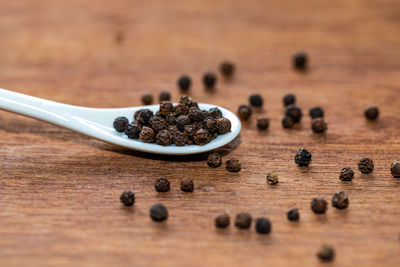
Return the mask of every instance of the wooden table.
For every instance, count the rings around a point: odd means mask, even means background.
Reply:
[[[15,0],[2,1],[0,15],[1,87],[36,96],[71,104],[96,107],[140,106],[140,96],[147,91],[157,96],[162,89],[171,91],[175,102],[180,97],[175,81],[183,72],[192,76],[194,85],[189,93],[195,100],[224,106],[235,111],[240,104],[245,104],[250,93],[261,93],[265,101],[264,109],[256,113],[249,123],[244,123],[240,138],[221,150],[224,161],[235,156],[243,162],[242,172],[229,174],[223,166],[214,170],[206,166],[206,155],[174,157],[152,155],[125,150],[48,124],[5,112],[0,112],[0,266],[75,266],[80,265],[179,266],[319,266],[316,252],[323,243],[334,245],[337,256],[331,266],[400,266],[400,180],[392,177],[389,170],[390,163],[400,158],[400,2],[396,0],[380,1],[280,1],[276,0],[174,1]],[[248,211],[255,217],[266,216],[272,221],[272,233],[267,236],[258,235],[254,230],[237,230],[232,224],[227,230],[215,230],[213,217],[226,210],[233,218],[237,212]],[[295,93],[305,115],[300,126],[292,130],[283,130],[280,123],[283,111],[282,96],[289,92]],[[224,58],[236,62],[238,72],[231,81],[219,79],[215,92],[206,92],[201,83],[202,73],[216,70]],[[323,196],[330,202],[333,193],[344,190],[349,195],[350,205],[347,210],[337,210],[329,206],[326,215],[315,215],[309,210],[312,197]],[[324,107],[329,128],[326,136],[311,133],[308,108],[318,105]],[[298,73],[291,68],[291,55],[300,49],[310,54],[310,70],[306,73]],[[169,209],[170,217],[166,223],[153,223],[148,216],[150,205],[162,201]],[[298,168],[292,158],[301,146],[314,155],[309,168]],[[372,175],[361,175],[357,170],[358,159],[365,156],[374,159],[376,169]],[[364,107],[373,103],[380,108],[381,116],[377,123],[368,123],[363,116]],[[118,202],[122,190],[133,190],[137,198],[134,208],[125,208]],[[173,189],[167,193],[157,193],[153,186],[155,178],[168,177]],[[353,182],[343,183],[338,178],[339,172],[346,165],[357,171]],[[192,194],[179,191],[180,179],[193,177],[196,189]],[[270,130],[263,132],[256,130],[255,119],[258,115],[271,118]],[[285,213],[294,206],[300,208],[301,222],[289,223]],[[272,187],[265,182],[265,174],[272,169],[279,174],[280,183]]]

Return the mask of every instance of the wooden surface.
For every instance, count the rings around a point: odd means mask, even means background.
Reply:
[[[249,94],[259,92],[265,99],[265,108],[244,125],[239,139],[221,150],[224,160],[237,156],[244,164],[240,173],[228,173],[224,167],[213,169],[207,167],[204,155],[185,157],[158,156],[128,151],[39,121],[0,111],[0,266],[75,266],[79,265],[178,266],[400,266],[400,180],[392,177],[389,171],[390,163],[400,158],[400,2],[396,0],[302,1],[255,0],[197,1],[105,1],[85,0],[61,1],[1,0],[0,5],[0,87],[71,104],[96,107],[138,106],[143,92],[158,94],[161,90],[171,90],[175,102],[180,95],[175,84],[177,77],[184,72],[192,76],[194,84],[190,94],[195,100],[224,106],[235,111],[240,104],[246,103]],[[290,131],[283,130],[280,124],[283,111],[280,97],[289,92],[295,93],[304,112],[314,105],[321,105],[325,110],[329,129],[325,136],[311,134],[309,117],[305,116],[300,126]],[[261,237],[252,230],[238,230],[233,227],[219,231],[213,225],[213,218],[225,209],[233,216],[240,211],[249,211],[254,217],[267,216],[272,222],[272,234]],[[201,75],[206,71],[216,71],[220,62],[227,58],[237,64],[237,74],[232,81],[219,80],[216,92],[206,92],[201,85]],[[350,196],[350,207],[346,210],[336,210],[330,206],[326,215],[315,215],[309,210],[312,197],[323,196],[330,202],[332,194],[342,189]],[[291,55],[300,49],[310,54],[310,72],[303,74],[293,71],[290,64]],[[154,223],[149,219],[148,210],[155,202],[163,202],[169,209],[170,217],[166,223]],[[333,264],[321,264],[314,254],[323,243],[334,245],[337,255]],[[293,161],[294,153],[303,146],[314,155],[310,168],[298,168]],[[372,176],[361,175],[357,170],[357,161],[366,155],[374,160],[376,168]],[[378,123],[366,123],[362,112],[368,104],[376,104],[382,112]],[[119,201],[120,192],[131,189],[137,198],[134,208],[123,208]],[[154,191],[154,179],[166,176],[172,182],[172,191],[161,194]],[[354,182],[344,183],[337,178],[341,167],[350,166],[356,171]],[[268,132],[257,132],[254,119],[262,114],[272,119]],[[179,181],[188,177],[195,179],[195,190],[192,194],[180,192]],[[285,212],[294,207],[301,209],[300,223],[288,223]],[[266,185],[265,174],[272,169],[279,173],[280,181],[276,186]]]

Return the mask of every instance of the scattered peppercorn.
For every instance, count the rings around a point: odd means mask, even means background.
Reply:
[[[316,107],[312,107],[309,111],[309,116],[313,119],[317,118],[321,118],[324,117],[324,112],[322,108],[318,106]]]
[[[193,192],[194,188],[194,183],[192,179],[190,178],[186,178],[181,181],[181,184],[180,189],[185,192]]]
[[[242,213],[237,214],[235,220],[235,226],[238,228],[243,229],[247,229],[251,226],[252,220],[252,218],[250,214],[246,212],[242,212]]]
[[[220,66],[220,70],[221,74],[225,76],[225,77],[229,77],[233,75],[235,71],[235,65],[232,63],[228,61],[223,61]]]
[[[255,107],[262,107],[263,103],[263,99],[260,94],[254,94],[249,96],[249,101],[250,105],[254,106]]]
[[[258,233],[263,234],[269,234],[271,230],[271,223],[269,219],[263,217],[256,219],[255,229]]]
[[[153,221],[162,222],[160,221],[165,221],[168,217],[168,211],[166,207],[162,204],[160,203],[156,203],[158,204],[154,204],[150,209],[150,216]]]
[[[377,107],[373,106],[371,106],[367,108],[364,113],[365,117],[369,120],[375,120],[377,119],[379,115],[379,111]]]
[[[226,169],[230,172],[239,172],[241,169],[241,164],[239,160],[235,158],[233,158],[231,159],[226,161]]]
[[[348,197],[345,192],[341,191],[341,192],[336,193],[333,195],[332,202],[332,206],[338,209],[343,209],[347,208],[349,204],[349,200]]]
[[[203,79],[204,86],[207,88],[212,88],[214,87],[217,80],[217,78],[215,74],[211,72],[208,72],[204,74]]]
[[[301,167],[308,166],[310,162],[312,157],[311,153],[310,153],[305,149],[303,148],[298,150],[295,156],[295,163],[299,165]]]
[[[290,117],[292,118],[294,123],[299,123],[302,117],[302,112],[301,108],[293,104],[286,107],[285,115]]]
[[[273,171],[269,172],[268,171],[266,178],[268,184],[272,185],[277,184],[279,180],[278,179],[278,175]]]
[[[316,118],[312,120],[312,122],[311,127],[314,133],[324,133],[327,129],[327,125],[323,118]]]
[[[325,213],[327,209],[327,202],[322,198],[317,197],[317,198],[312,199],[311,204],[311,209],[312,209],[314,213],[319,214]]]
[[[151,94],[147,93],[145,94],[143,94],[141,98],[143,104],[146,105],[151,105],[153,102],[153,96]]]
[[[299,53],[294,54],[293,59],[293,67],[298,70],[305,70],[307,67],[308,61],[308,57],[306,53],[302,52],[297,52]]]
[[[333,260],[335,256],[335,252],[333,248],[334,247],[332,247],[328,245],[323,245],[320,249],[317,254],[317,256],[321,261],[328,262]]]
[[[392,174],[395,178],[400,178],[400,160],[398,160],[394,161],[391,165],[390,170]]]
[[[219,215],[215,218],[215,226],[219,228],[225,228],[229,226],[230,222],[230,218],[228,214],[224,213],[223,213]]]
[[[121,203],[125,205],[126,206],[132,206],[135,202],[135,196],[133,192],[129,191],[125,191],[120,195],[120,199]]]
[[[178,80],[177,84],[181,91],[185,91],[184,92],[189,90],[191,85],[191,79],[190,77],[186,75],[182,75]]]
[[[208,157],[207,163],[209,167],[216,168],[222,165],[222,159],[220,154],[215,152],[213,153],[211,153]]]
[[[161,91],[159,95],[159,101],[161,102],[165,101],[169,101],[171,100],[171,96],[170,92],[166,91]]]
[[[114,129],[119,132],[124,132],[125,128],[125,127],[129,122],[127,118],[125,117],[118,117],[114,120],[113,125]]]
[[[160,178],[158,179],[157,179],[154,186],[157,192],[168,192],[170,189],[170,183],[168,179],[164,178]]]
[[[265,130],[269,128],[270,120],[268,118],[264,118],[265,117],[261,118],[258,118],[257,121],[257,128],[260,130]]]
[[[284,129],[289,129],[293,127],[294,126],[294,122],[292,118],[288,116],[285,116],[282,120],[281,122]]]
[[[296,103],[296,99],[295,95],[291,94],[287,94],[285,95],[284,95],[283,99],[283,103],[285,107],[291,105],[295,104]]]
[[[358,166],[358,167],[361,173],[366,174],[372,173],[374,169],[374,164],[372,160],[373,159],[367,158],[363,158],[359,161]]]
[[[297,208],[294,208],[290,210],[287,213],[287,217],[289,221],[298,221],[300,217],[300,216],[299,212]]]
[[[240,119],[244,120],[248,120],[250,117],[252,113],[252,111],[250,107],[246,105],[240,105],[238,109],[238,115]]]
[[[351,168],[347,167],[345,168],[343,168],[339,176],[339,179],[343,181],[351,181],[354,177],[354,172]]]
[[[140,133],[139,137],[142,142],[147,143],[151,143],[155,141],[155,131],[151,128],[146,126],[145,125]]]
[[[125,128],[125,134],[129,137],[127,138],[134,139],[138,139],[141,131],[142,130],[142,126],[139,122],[135,121],[131,123],[126,125]]]

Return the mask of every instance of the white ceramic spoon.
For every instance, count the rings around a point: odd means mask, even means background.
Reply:
[[[224,108],[214,105],[199,103],[199,108],[203,110],[208,110],[213,107],[218,107],[224,116],[230,120],[232,125],[231,132],[219,136],[207,144],[202,146],[197,145],[173,146],[162,146],[154,143],[144,143],[139,140],[130,139],[125,135],[116,131],[113,127],[113,122],[116,117],[121,116],[125,116],[131,121],[135,112],[139,109],[146,108],[155,112],[159,110],[159,105],[155,105],[123,108],[113,108],[109,109],[97,108],[90,108],[70,105],[47,100],[3,89],[0,89],[0,109],[20,114],[51,123],[83,134],[103,141],[131,149],[158,154],[183,155],[200,153],[213,150],[229,143],[240,133],[241,127],[240,121],[234,113]]]

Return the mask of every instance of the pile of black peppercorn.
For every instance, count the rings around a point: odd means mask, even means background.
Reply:
[[[182,96],[178,104],[174,106],[171,102],[164,101],[160,103],[160,110],[154,114],[150,109],[141,109],[135,112],[133,122],[129,123],[128,119],[124,117],[117,117],[113,124],[116,131],[125,133],[130,139],[139,139],[143,142],[148,143],[156,143],[160,145],[167,146],[174,144],[178,146],[183,146],[187,144],[205,145],[215,138],[219,135],[228,133],[231,129],[231,123],[229,119],[223,117],[221,111],[217,108],[212,108],[208,111],[200,109],[197,103],[192,101],[190,97],[186,96]]]

